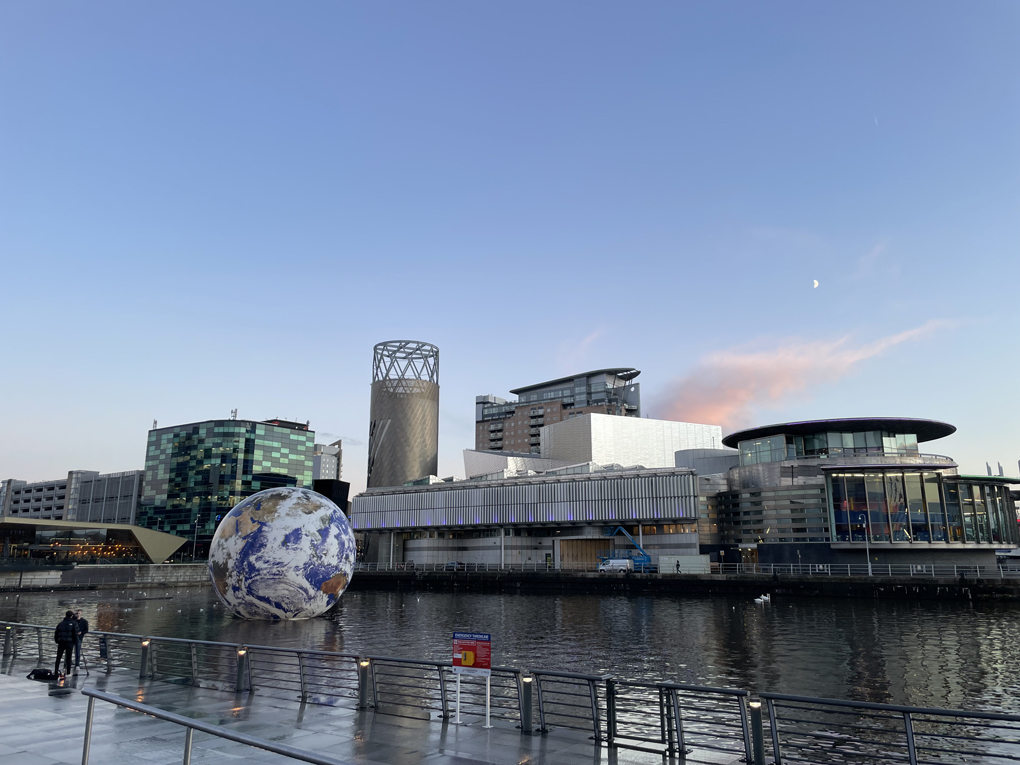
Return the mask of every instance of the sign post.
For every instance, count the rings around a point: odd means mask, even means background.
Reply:
[[[453,671],[457,677],[456,706],[456,723],[460,725],[460,693],[461,675],[485,676],[486,680],[486,711],[485,728],[490,728],[491,690],[491,635],[483,633],[454,632],[453,637],[453,650],[452,657]]]

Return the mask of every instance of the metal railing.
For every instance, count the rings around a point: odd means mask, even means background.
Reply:
[[[88,765],[90,757],[95,701],[99,700],[181,726],[186,728],[183,755],[183,765],[190,765],[193,745],[193,735],[196,730],[213,736],[316,765],[349,765],[349,761],[342,761],[313,752],[251,736],[160,709],[149,705],[139,703],[117,695],[83,688],[82,694],[88,697],[82,759],[82,765]]]
[[[763,693],[767,716],[748,691],[656,681],[627,680],[605,675],[495,667],[491,679],[491,716],[519,725],[523,734],[533,733],[532,708],[537,700],[537,731],[544,734],[559,727],[591,732],[592,738],[607,745],[655,752],[689,762],[717,762],[725,756],[762,764],[768,742],[776,763],[846,763],[856,765],[890,762],[923,765],[927,763],[1020,762],[1020,715],[913,707]],[[453,718],[457,683],[450,662],[124,634],[96,631],[88,635],[81,650],[91,671],[130,670],[142,678],[176,681],[231,692],[250,692],[309,703],[339,705],[401,715]],[[4,662],[22,657],[40,663],[54,660],[53,627],[0,621]],[[480,717],[485,713],[485,678],[461,675],[461,714]]]
[[[743,690],[663,682],[641,682],[608,680],[607,685],[607,722],[609,743],[671,756],[679,756],[685,762],[718,762],[720,755],[728,755],[735,759],[743,756],[748,763],[752,762],[751,738],[746,700],[750,694]],[[657,705],[659,711],[658,720],[647,714],[647,710]],[[709,759],[698,759],[702,754]]]
[[[852,564],[774,564],[712,563],[712,573],[727,574],[804,576],[814,577],[934,578],[963,580],[992,579],[1020,579],[1020,567],[1012,566],[953,565],[947,564]]]
[[[558,671],[536,670],[530,673],[533,678],[539,706],[539,730],[546,733],[553,724],[561,727],[585,730],[591,728],[596,742],[604,739],[600,711],[599,692],[612,675],[592,675]]]
[[[1020,761],[1020,715],[926,708],[815,698],[762,692],[761,698],[766,701],[771,725],[771,741],[775,765],[785,763],[894,763],[956,765],[966,763],[1004,763]]]

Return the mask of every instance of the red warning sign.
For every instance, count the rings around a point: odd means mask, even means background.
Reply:
[[[477,633],[455,632],[453,636],[453,672],[459,674],[466,674],[484,676],[491,676],[491,634]]]

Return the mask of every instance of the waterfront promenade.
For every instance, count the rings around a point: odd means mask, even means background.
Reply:
[[[484,730],[482,717],[464,717],[465,725],[321,705],[300,703],[254,693],[231,693],[162,681],[140,680],[128,671],[100,672],[69,677],[66,687],[24,679],[35,661],[4,662],[0,683],[0,765],[50,765],[81,762],[87,699],[80,691],[84,688],[101,690],[239,732],[304,749],[341,761],[362,765],[427,763],[431,765],[508,765],[525,762],[590,765],[602,762],[639,765],[661,763],[661,756],[632,751],[607,749],[579,731],[557,730],[555,734],[524,736],[510,723],[494,720],[492,729]],[[97,701],[89,762],[104,765],[166,765],[181,763],[185,734],[180,726]],[[291,763],[295,760],[196,732],[191,762],[195,765],[230,762]],[[715,761],[734,762],[732,756]]]

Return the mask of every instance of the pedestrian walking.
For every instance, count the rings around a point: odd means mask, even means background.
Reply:
[[[675,567],[676,571],[676,574],[680,574],[681,566],[679,560],[677,560],[676,563]]]
[[[77,609],[75,613],[75,620],[78,626],[78,636],[75,645],[75,668],[79,668],[80,664],[81,650],[84,638],[89,630],[89,625],[88,620],[83,617],[81,609]]]
[[[57,652],[54,671],[58,675],[70,673],[72,657],[78,634],[78,627],[73,611],[67,610],[64,619],[55,627],[54,639],[57,646]],[[65,658],[65,673],[59,673],[61,658]]]

